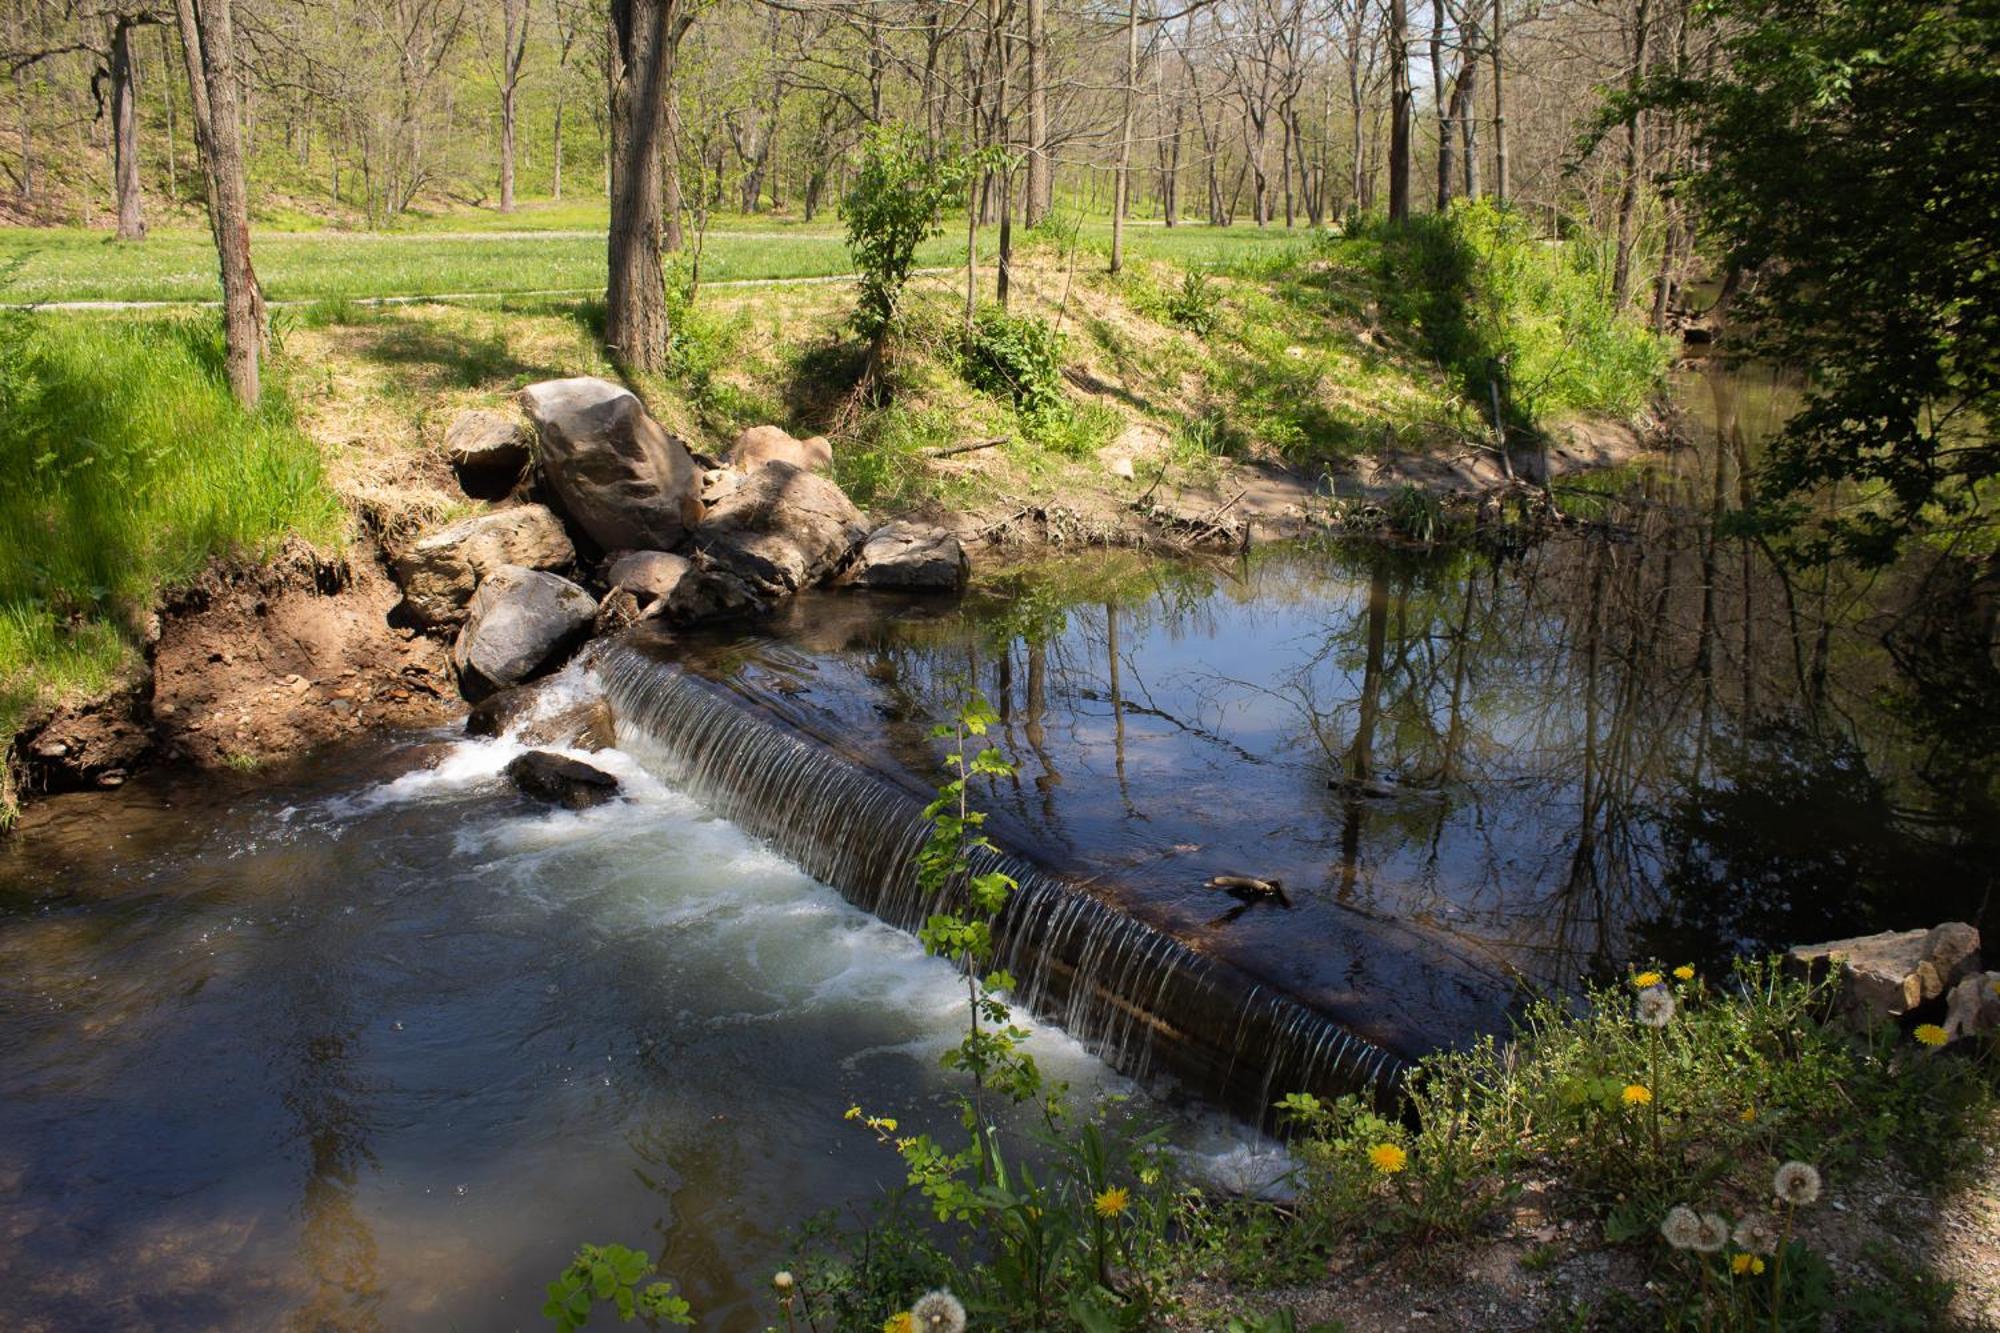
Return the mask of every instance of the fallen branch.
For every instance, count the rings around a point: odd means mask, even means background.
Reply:
[[[1004,435],[953,446],[933,451],[926,456],[933,459],[946,458],[1003,445],[1009,442],[1012,437]]]

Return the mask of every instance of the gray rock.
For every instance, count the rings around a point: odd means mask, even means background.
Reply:
[[[469,697],[483,697],[492,690],[528,679],[553,664],[587,635],[596,611],[596,601],[580,587],[555,575],[516,566],[503,566],[484,577],[469,606],[467,620],[452,649],[452,662]]]
[[[961,590],[970,576],[970,563],[957,537],[945,528],[896,520],[870,533],[856,558],[853,582],[871,588],[950,592]]]
[[[616,777],[579,760],[541,750],[534,750],[519,756],[508,764],[504,774],[525,794],[540,800],[577,810],[603,803],[617,795],[620,784]]]
[[[774,461],[784,462],[805,471],[828,471],[832,464],[831,443],[823,436],[814,436],[804,440],[797,439],[781,428],[773,425],[749,427],[738,435],[725,460],[731,468],[747,473]]]
[[[1961,979],[1979,970],[1979,933],[1968,924],[1952,922],[1927,930],[1892,932],[1798,947],[1788,950],[1787,964],[1810,973],[1838,968],[1844,1003],[1852,1014],[1866,1022],[1901,1015],[1950,991]]]
[[[630,591],[642,608],[653,602],[669,599],[692,570],[692,563],[685,557],[660,551],[636,551],[623,553],[610,562],[605,573],[607,584]]]
[[[1948,993],[1945,1027],[1948,1041],[2000,1028],[2000,971],[1970,974],[1962,979]]]
[[[742,484],[712,507],[695,534],[695,547],[710,567],[732,575],[761,596],[782,597],[814,583],[840,567],[867,533],[861,514],[834,482],[781,461],[772,461],[746,476]]]
[[[513,416],[486,410],[462,412],[447,429],[444,442],[447,456],[452,465],[459,468],[512,469],[518,473],[530,459],[531,436],[525,425]]]
[[[543,505],[524,505],[467,518],[422,536],[395,561],[394,573],[404,592],[406,608],[419,623],[433,628],[461,622],[480,578],[507,564],[541,571],[567,567],[575,561],[575,551],[559,518]]]
[[[763,611],[768,605],[766,596],[733,573],[711,566],[704,558],[677,586],[656,613],[678,623],[692,623],[726,616]]]
[[[653,421],[630,392],[598,377],[582,377],[535,384],[521,391],[521,401],[539,433],[541,458],[550,486],[568,515],[604,550],[671,548],[702,519],[700,472],[684,444]]]

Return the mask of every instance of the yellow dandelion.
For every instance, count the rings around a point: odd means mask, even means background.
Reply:
[[[858,1105],[851,1105],[843,1115],[846,1120],[852,1121],[861,1119],[863,1113],[861,1109]]]
[[[1628,1084],[1622,1090],[1621,1099],[1626,1106],[1641,1106],[1649,1104],[1653,1101],[1653,1094],[1647,1086],[1636,1084]]]
[[[1739,1114],[1739,1119],[1746,1124],[1753,1124],[1758,1118],[1757,1109],[1753,1106],[1746,1106]]]
[[[1935,1024],[1923,1024],[1916,1027],[1913,1034],[1918,1042],[1928,1047],[1940,1047],[1946,1044],[1949,1039],[1945,1028]]]
[[[1738,1253],[1731,1258],[1731,1271],[1737,1275],[1761,1275],[1765,1270],[1766,1266],[1762,1258],[1746,1253]]]
[[[1676,968],[1673,973],[1674,977],[1683,982],[1692,981],[1696,975],[1696,969],[1691,965],[1683,965]]]
[[[1662,975],[1656,971],[1646,971],[1637,974],[1631,978],[1632,985],[1638,989],[1645,990],[1662,984]]]
[[[1368,1150],[1368,1159],[1372,1167],[1382,1175],[1394,1175],[1404,1170],[1408,1160],[1408,1154],[1401,1146],[1391,1143],[1376,1144]]]
[[[1095,1196],[1093,1202],[1094,1209],[1098,1216],[1107,1219],[1114,1218],[1125,1212],[1129,1204],[1129,1190],[1123,1186],[1110,1188]]]
[[[882,1324],[882,1333],[913,1333],[913,1323],[911,1315],[908,1311],[902,1311],[893,1315]]]

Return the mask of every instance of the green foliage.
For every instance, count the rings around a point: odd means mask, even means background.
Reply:
[[[991,305],[981,310],[965,340],[961,362],[966,380],[975,387],[1012,402],[1025,433],[1033,442],[1045,444],[1061,443],[1073,419],[1070,402],[1063,389],[1061,376],[1065,339],[1050,321],[1029,314],[1015,315]]]
[[[1168,319],[1200,336],[1207,336],[1216,325],[1221,297],[1217,286],[1205,271],[1192,267],[1184,273],[1179,289],[1169,297],[1165,309]]]
[[[642,1319],[650,1329],[661,1325],[692,1326],[694,1322],[688,1302],[674,1293],[671,1282],[661,1280],[639,1286],[657,1270],[647,1253],[617,1245],[598,1246],[585,1244],[562,1274],[547,1286],[547,1297],[541,1313],[555,1324],[560,1333],[576,1333],[599,1306],[610,1305],[624,1323]]]
[[[213,319],[103,321],[17,315],[0,319],[0,740],[10,736],[21,710],[39,695],[100,688],[136,655],[146,615],[163,589],[193,577],[213,557],[259,558],[293,531],[322,544],[340,540],[341,507],[325,485],[318,450],[293,424],[277,368],[259,411],[247,415],[234,403],[223,380],[220,329]]]
[[[853,324],[863,337],[879,342],[894,325],[903,288],[913,267],[918,247],[941,232],[943,212],[962,188],[968,171],[964,158],[932,153],[919,133],[907,127],[876,127],[864,139],[853,183],[844,202],[848,248],[860,278],[860,297]]]
[[[1887,561],[1910,532],[1935,526],[1966,530],[1993,525],[1991,483],[2000,469],[2000,254],[1995,245],[2000,177],[1993,169],[1993,126],[2000,121],[2000,6],[1988,0],[1942,6],[1923,0],[1859,0],[1833,5],[1784,0],[1718,0],[1701,10],[1727,54],[1715,76],[1656,89],[1655,97],[1693,116],[1702,146],[1692,189],[1708,229],[1734,269],[1758,275],[1743,304],[1758,353],[1812,372],[1805,405],[1775,442],[1760,490],[1767,511],[1800,530],[1803,554]],[[1831,482],[1859,482],[1861,503],[1838,509],[1809,507],[1808,495]]]
[[[1320,241],[1323,252],[1372,266],[1377,300],[1385,317],[1417,338],[1429,355],[1459,379],[1462,394],[1484,409],[1496,384],[1501,391],[1503,415],[1511,426],[1528,428],[1567,409],[1627,414],[1637,411],[1659,387],[1668,362],[1667,346],[1632,319],[1618,314],[1585,250],[1572,244],[1542,242],[1524,215],[1484,200],[1457,202],[1450,210],[1393,225],[1376,218],[1360,221],[1343,237]]]

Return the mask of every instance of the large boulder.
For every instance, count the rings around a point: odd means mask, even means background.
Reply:
[[[1929,930],[1917,929],[1795,947],[1787,953],[1787,965],[1813,974],[1837,969],[1843,1001],[1851,1014],[1867,1023],[1900,1016],[1947,993],[1964,978],[1979,971],[1979,931],[1966,923],[1950,922]]]
[[[831,443],[823,436],[814,436],[801,441],[776,425],[749,427],[737,436],[725,460],[730,467],[742,472],[751,472],[771,462],[784,462],[805,471],[827,471],[832,465]]]
[[[519,756],[506,765],[505,774],[523,793],[540,800],[578,811],[613,798],[619,792],[619,782],[615,776],[576,759],[536,749]]]
[[[868,531],[860,513],[834,482],[782,461],[772,461],[748,474],[737,488],[717,501],[694,534],[696,549],[709,566],[732,575],[761,596],[782,597],[814,583],[840,567]]]
[[[970,563],[958,538],[947,529],[898,520],[878,528],[868,536],[856,558],[852,581],[865,587],[919,591],[955,592],[963,588],[970,574]]]
[[[405,607],[418,622],[431,628],[459,623],[480,579],[495,569],[510,565],[539,570],[559,569],[574,563],[576,553],[560,520],[543,505],[523,505],[461,520],[425,535],[394,561],[396,578],[403,589]]]
[[[542,463],[552,489],[568,516],[604,550],[671,548],[702,519],[700,471],[683,443],[653,421],[630,391],[597,377],[581,377],[533,384],[522,391],[521,401],[539,433]]]
[[[460,631],[452,651],[452,662],[469,697],[482,697],[496,689],[521,682],[552,665],[587,635],[596,611],[596,600],[580,587],[555,575],[516,566],[504,566],[486,575],[470,603],[466,623]]]

